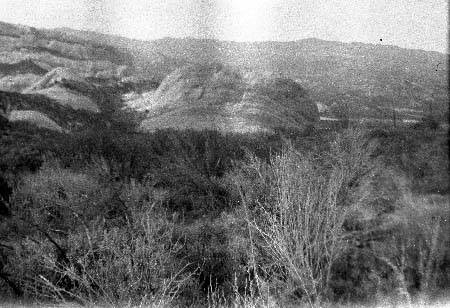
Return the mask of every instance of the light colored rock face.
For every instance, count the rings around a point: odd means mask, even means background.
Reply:
[[[37,75],[28,73],[29,74],[20,74],[12,76],[13,75],[11,75],[0,77],[0,90],[2,91],[15,92],[20,92],[28,88],[33,84],[34,84],[39,81],[42,77]]]
[[[217,129],[222,131],[246,133],[251,132],[272,132],[278,128],[303,129],[307,126],[319,120],[318,108],[310,99],[307,93],[300,85],[289,79],[260,76],[245,77],[235,70],[221,65],[200,65],[184,67],[175,71],[167,77],[153,94],[128,102],[128,106],[137,106],[148,113],[148,118],[141,123],[140,130],[149,131],[165,128],[188,129]]]
[[[242,79],[239,73],[220,65],[199,65],[197,66],[190,66],[179,69],[175,71],[166,77],[148,102],[150,111],[163,107],[172,108],[178,107],[189,108],[191,107],[196,108],[205,105],[205,107],[219,107],[228,101],[235,101],[242,95],[243,87]]]
[[[125,109],[129,109],[138,111],[143,112],[149,110],[149,101],[150,103],[152,99],[153,101],[153,96],[155,91],[151,91],[145,92],[140,94],[133,91],[132,92],[126,93],[122,95],[122,101],[123,101],[125,105]]]
[[[48,129],[60,132],[64,132],[65,130],[59,126],[59,125],[44,114],[40,112],[31,110],[12,110],[8,116],[8,120],[12,122],[22,121],[30,123],[39,127]]]

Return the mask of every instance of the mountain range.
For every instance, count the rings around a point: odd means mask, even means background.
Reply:
[[[151,92],[173,71],[183,66],[217,62],[239,69],[243,75],[269,75],[294,80],[307,90],[311,100],[319,106],[319,111],[327,116],[344,112],[350,117],[385,117],[395,110],[404,118],[417,118],[427,114],[444,120],[448,113],[448,54],[429,51],[404,49],[394,46],[357,43],[347,43],[310,39],[287,42],[257,42],[247,43],[189,38],[166,38],[150,41],[143,41],[99,33],[65,28],[39,29],[0,22],[0,91],[17,92],[23,95],[43,95],[54,101],[75,102],[78,98],[86,103],[91,101],[91,111],[102,111],[97,100],[103,87],[120,87],[121,94]],[[32,87],[43,83],[48,73],[57,81],[38,90]],[[55,78],[55,68],[60,76]],[[71,103],[64,103],[67,108]]]
[[[435,104],[439,107],[445,107],[448,101],[448,54],[429,51],[405,49],[396,46],[355,43],[347,43],[310,39],[287,42],[265,42],[243,43],[203,39],[186,38],[182,39],[168,38],[145,42],[91,32],[66,29],[55,29],[55,33],[71,38],[99,42],[128,50],[133,56],[136,74],[151,78],[162,78],[170,71],[182,64],[203,61],[217,61],[236,66],[249,71],[269,71],[296,80],[309,90],[314,99],[328,104],[335,102],[339,103],[346,99],[362,103],[375,104],[392,103],[399,107],[421,108],[424,102]]]

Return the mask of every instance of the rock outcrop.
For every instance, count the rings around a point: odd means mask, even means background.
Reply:
[[[267,77],[244,78],[240,72],[230,67],[219,64],[208,64],[206,65],[190,65],[176,70],[167,76],[158,88],[153,94],[144,96],[133,102],[129,102],[129,105],[139,106],[141,110],[147,111],[148,117],[141,123],[140,130],[149,131],[164,128],[189,129],[214,129],[230,132],[272,132],[278,128],[303,130],[307,126],[319,120],[317,106],[312,102],[307,93],[299,84],[290,79]]]

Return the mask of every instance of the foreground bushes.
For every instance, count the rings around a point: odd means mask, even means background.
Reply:
[[[251,222],[250,227],[256,230],[256,236],[261,237],[261,245],[269,260],[262,262],[261,267],[267,266],[267,261],[272,266],[264,272],[270,271],[268,279],[277,281],[288,295],[303,296],[312,301],[319,301],[327,291],[330,278],[332,265],[345,248],[343,229],[346,209],[342,204],[338,204],[338,198],[344,182],[344,172],[341,168],[333,170],[329,176],[322,176],[308,158],[295,158],[296,152],[288,151],[272,161],[268,174],[269,180],[269,201],[257,205],[258,217]]]
[[[276,288],[275,292],[286,298],[302,298],[310,302],[320,302],[324,297],[329,296],[332,268],[336,260],[342,256],[348,247],[349,239],[345,227],[348,212],[352,210],[352,189],[350,185],[357,186],[363,179],[365,174],[370,171],[369,160],[370,152],[360,133],[352,132],[337,137],[332,145],[329,153],[323,153],[321,157],[302,154],[289,145],[281,154],[273,156],[269,164],[254,158],[232,177],[238,187],[247,222],[252,248],[249,259],[257,277],[265,284]]]
[[[374,300],[378,296],[394,296],[408,301],[419,295],[433,296],[434,291],[450,286],[449,215],[446,196],[418,194],[408,176],[408,170],[394,169],[391,161],[386,161],[375,138],[363,131],[346,130],[323,139],[324,144],[308,147],[307,140],[290,140],[282,146],[251,146],[253,141],[205,133],[186,132],[180,136],[168,131],[134,140],[107,137],[75,140],[72,147],[62,148],[52,153],[61,160],[47,160],[35,173],[23,173],[10,200],[11,217],[2,220],[1,273],[28,297],[74,300],[84,303],[100,302],[113,304],[154,302],[170,305],[213,305],[226,302],[264,304],[277,302],[281,305],[303,302],[315,305],[323,301]],[[75,145],[88,150],[89,156],[77,151]]]
[[[16,229],[17,233],[12,233],[10,239],[14,249],[9,255],[10,274],[27,296],[33,296],[76,300],[81,302],[96,301],[108,303],[165,300],[176,295],[182,283],[188,283],[189,275],[185,273],[186,263],[181,259],[175,259],[180,249],[180,239],[175,237],[175,223],[169,220],[149,187],[134,183],[122,184],[119,195],[103,182],[100,170],[93,172],[97,177],[84,173],[79,173],[58,167],[56,163],[48,163],[37,173],[25,177],[12,199],[14,219],[8,224]]]

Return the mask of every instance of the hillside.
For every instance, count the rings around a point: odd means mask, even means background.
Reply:
[[[3,75],[8,75],[21,74],[32,73],[37,75],[41,75],[46,73],[47,71],[29,59],[21,61],[20,61],[16,63],[1,63],[0,66],[0,74]]]
[[[442,115],[448,108],[448,54],[428,51],[404,49],[394,46],[357,43],[345,43],[312,39],[284,42],[265,42],[243,43],[202,39],[187,38],[181,39],[167,38],[150,41],[142,41],[84,31],[77,31],[64,28],[53,30],[60,35],[64,35],[71,39],[82,39],[93,42],[107,43],[127,50],[132,55],[136,74],[144,79],[162,80],[170,71],[187,63],[208,62],[218,61],[241,68],[245,71],[272,72],[297,81],[308,89],[313,100],[321,104],[335,108],[343,105],[350,110],[350,117],[360,117],[366,115],[373,117],[385,117],[393,106],[397,108],[407,108],[422,112],[431,113],[435,116]]]
[[[81,109],[93,112],[99,112],[100,110],[97,104],[86,95],[96,90],[95,87],[89,83],[83,78],[74,72],[67,68],[56,68],[48,73],[41,79],[25,90],[24,93],[30,93],[41,94],[53,99],[63,105],[75,109]]]
[[[71,38],[51,30],[37,29],[32,27],[8,24],[0,22],[0,105],[4,110],[9,109],[7,118],[11,121],[27,122],[45,128],[55,129],[60,132],[75,131],[97,125],[104,126],[111,118],[112,114],[120,105],[119,93],[123,85],[119,83],[119,79],[132,71],[131,55],[124,50],[110,45],[81,39]],[[133,81],[127,85],[133,87]],[[97,112],[98,116],[90,115]]]
[[[375,109],[391,106],[429,111],[429,109],[442,110],[446,108],[448,103],[447,78],[447,56],[439,53],[403,49],[391,46],[379,46],[355,43],[349,44],[312,39],[293,42],[267,42],[251,44],[188,39],[184,40],[166,39],[153,42],[153,49],[175,58],[183,54],[185,62],[193,62],[197,59],[220,60],[251,71],[270,71],[298,81],[310,91],[313,100],[330,106],[334,103],[339,104],[350,104],[352,109],[356,111],[362,107],[370,108],[365,112],[380,113]]]
[[[0,91],[0,115],[14,122],[20,121],[29,122],[40,127],[55,129],[60,132],[65,131],[76,131],[81,129],[91,127],[96,124],[99,125],[104,121],[100,115],[84,110],[77,110],[70,107],[61,105],[58,101],[41,94],[25,94]]]
[[[71,39],[50,30],[43,30],[25,26],[18,26],[0,22],[0,67],[3,71],[7,64],[11,65],[24,62],[30,64],[30,61],[47,71],[57,67],[68,67],[79,71],[84,74],[94,76],[98,74],[110,77],[116,77],[122,73],[125,67],[131,64],[130,56],[128,53],[110,45],[79,39],[75,40]]]
[[[216,129],[221,131],[242,133],[253,132],[272,132],[277,129],[292,129],[301,130],[318,121],[319,117],[316,105],[310,99],[307,93],[300,85],[289,79],[277,78],[259,78],[251,80],[245,80],[244,76],[237,70],[220,64],[186,65],[176,70],[167,76],[155,92],[151,95],[129,102],[130,105],[138,106],[147,112],[147,118],[141,124],[140,128],[145,131],[151,131],[164,128],[191,129]]]
[[[287,42],[266,42],[244,43],[188,38],[181,39],[167,38],[150,41],[142,41],[87,31],[80,31],[64,28],[50,30],[0,23],[0,90],[18,92],[42,94],[65,104],[98,112],[99,108],[89,95],[84,91],[91,83],[129,90],[126,100],[131,100],[140,110],[142,101],[151,96],[151,92],[173,71],[186,65],[217,62],[237,68],[242,75],[274,76],[294,80],[304,88],[313,102],[320,107],[321,117],[359,119],[363,118],[411,121],[417,121],[427,115],[444,122],[448,111],[448,55],[435,52],[405,49],[393,46],[356,43],[346,43],[309,39]],[[54,84],[39,90],[33,88],[55,69],[69,69],[73,80],[88,80],[88,85],[84,82],[63,82],[64,86]],[[80,84],[84,90],[80,91]]]

